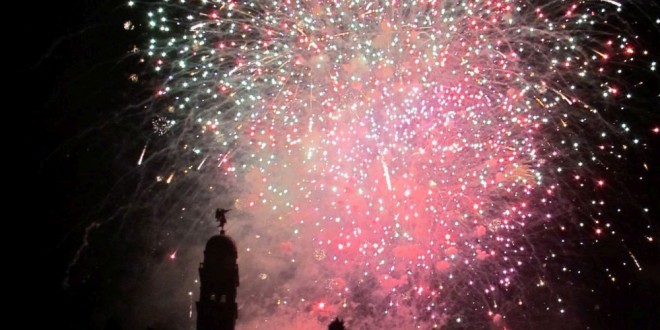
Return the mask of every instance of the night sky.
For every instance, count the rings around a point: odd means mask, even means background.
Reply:
[[[153,227],[166,212],[159,212],[160,205],[140,205],[144,191],[164,195],[165,188],[146,184],[159,174],[156,167],[137,167],[136,162],[152,128],[151,118],[141,113],[141,102],[149,97],[155,88],[147,78],[133,83],[128,76],[146,69],[130,51],[135,44],[144,44],[148,38],[140,26],[131,31],[124,29],[124,21],[142,22],[145,11],[127,9],[124,3],[100,0],[27,4],[17,13],[27,17],[29,29],[40,32],[28,35],[22,30],[10,48],[19,64],[8,63],[18,80],[10,94],[31,95],[19,101],[22,121],[8,122],[16,132],[14,138],[28,158],[9,156],[12,161],[26,168],[28,182],[23,190],[30,210],[25,210],[29,224],[28,237],[38,242],[31,257],[25,257],[30,276],[36,278],[26,302],[39,323],[59,329],[107,329],[119,324],[125,329],[152,327],[159,329],[178,329],[186,326],[187,307],[179,296],[189,290],[196,290],[188,281],[202,257],[193,259],[202,243],[213,234],[212,206],[189,231],[207,233],[193,238],[176,234],[153,242]],[[636,173],[642,160],[650,166],[643,185],[635,181],[636,175],[619,175],[616,184],[627,190],[611,192],[605,197],[616,200],[618,192],[626,196],[620,200],[636,201],[612,220],[619,234],[604,237],[594,244],[558,252],[563,263],[580,266],[583,272],[580,276],[566,275],[552,289],[558,294],[575,294],[570,307],[582,317],[562,324],[553,318],[544,323],[543,314],[525,316],[548,329],[660,329],[660,263],[658,209],[660,202],[658,168],[660,134],[651,134],[651,128],[660,126],[658,73],[637,91],[640,110],[629,116],[603,114],[615,123],[624,120],[643,134],[646,147],[628,155],[629,161],[615,169],[617,173]],[[651,24],[660,14],[655,11],[645,23],[630,23],[655,58],[660,59],[658,24]],[[188,250],[185,261],[167,262],[177,245],[177,239],[196,247]],[[631,211],[638,205],[651,205],[650,211],[644,219]],[[644,271],[636,271],[628,252],[633,250]],[[616,284],[602,274],[605,267],[617,275]],[[511,329],[524,329],[526,325],[512,321]],[[655,234],[652,244],[643,237]],[[151,297],[159,297],[150,310]],[[471,328],[452,324],[451,329]]]

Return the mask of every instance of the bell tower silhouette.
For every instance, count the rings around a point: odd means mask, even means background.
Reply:
[[[238,310],[236,300],[239,278],[237,260],[237,248],[235,242],[225,234],[224,226],[226,222],[225,213],[230,210],[216,209],[216,219],[219,223],[220,235],[212,236],[207,242],[204,253],[204,261],[199,266],[200,286],[200,296],[197,305],[197,330],[234,330],[236,321],[238,317]]]

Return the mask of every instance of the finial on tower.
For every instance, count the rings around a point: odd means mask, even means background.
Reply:
[[[224,226],[227,222],[225,215],[231,209],[226,209],[218,208],[217,210],[216,208],[216,213],[215,217],[218,223],[219,223],[218,227],[221,228],[221,234],[225,234]]]

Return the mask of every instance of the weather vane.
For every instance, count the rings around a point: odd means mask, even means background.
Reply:
[[[231,209],[226,209],[218,208],[217,210],[216,208],[216,213],[215,217],[217,222],[219,223],[218,227],[221,228],[221,234],[225,234],[224,226],[227,222],[225,215]]]

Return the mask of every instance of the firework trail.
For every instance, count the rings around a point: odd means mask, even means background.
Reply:
[[[507,318],[533,305],[532,288],[544,287],[544,269],[559,220],[571,215],[567,205],[580,193],[571,186],[587,186],[593,190],[605,184],[597,169],[601,162],[588,142],[610,133],[625,139],[626,126],[613,127],[599,113],[630,96],[632,87],[617,73],[637,56],[648,57],[615,24],[622,5],[614,1],[295,1],[164,1],[148,11],[149,43],[141,52],[149,67],[146,80],[159,82],[146,109],[155,132],[139,155],[138,165],[158,167],[158,184],[169,184],[168,193],[153,197],[153,203],[163,206],[170,219],[183,210],[204,215],[223,203],[237,210],[228,231],[239,241],[241,277],[241,326],[247,329],[272,327],[315,328],[340,314],[353,328],[423,329],[468,323],[470,328],[507,327]],[[171,231],[193,227],[191,223],[166,221],[161,225]],[[655,70],[655,62],[642,70]]]

